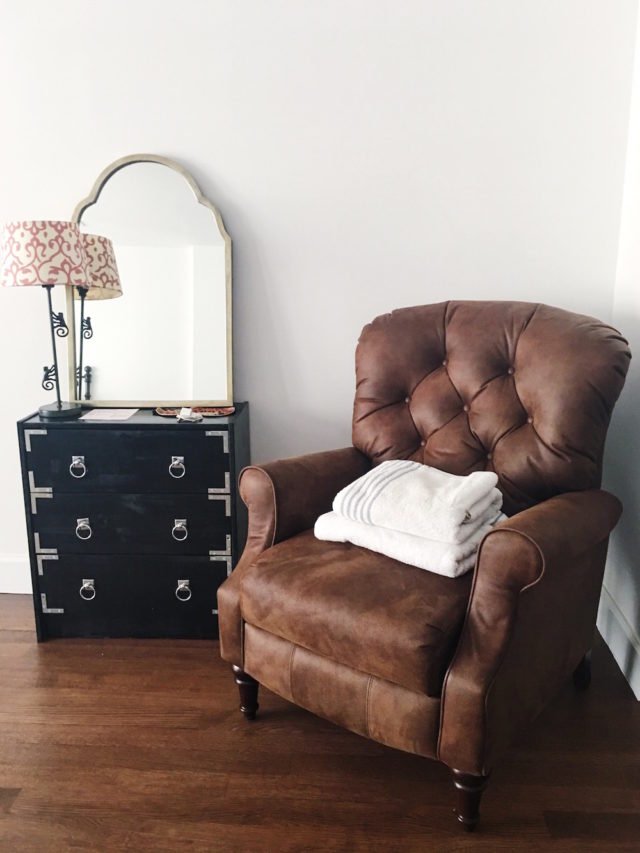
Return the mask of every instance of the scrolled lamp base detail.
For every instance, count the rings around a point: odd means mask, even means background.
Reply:
[[[62,312],[53,312],[51,295],[52,285],[43,285],[47,294],[48,308],[53,358],[53,366],[43,368],[43,374],[42,387],[46,390],[56,390],[56,403],[46,405],[39,408],[39,416],[44,419],[67,419],[79,417],[82,413],[82,407],[80,403],[74,402],[61,402],[56,345],[56,337],[66,337],[69,331]]]

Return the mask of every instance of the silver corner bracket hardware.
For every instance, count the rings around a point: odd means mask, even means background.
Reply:
[[[57,561],[59,558],[57,554],[37,554],[36,557],[38,573],[39,576],[43,576],[44,572],[43,570],[44,568],[43,564],[45,560],[53,560]]]
[[[52,499],[53,495],[52,491],[41,490],[37,490],[30,493],[31,505],[31,510],[33,515],[37,515],[37,499]]]
[[[230,472],[225,470],[224,479],[224,487],[216,488],[212,487],[208,488],[208,494],[222,494],[230,492]]]
[[[47,606],[47,601],[46,594],[41,593],[41,600],[42,612],[45,614],[64,614],[64,608],[51,608]]]
[[[209,550],[209,555],[212,556],[216,555],[225,556],[229,556],[231,553],[231,535],[227,534],[225,538],[225,550],[215,550],[213,549]]]
[[[25,447],[27,452],[32,452],[31,439],[34,436],[40,435],[47,436],[47,430],[45,429],[28,429],[24,431]]]
[[[212,494],[210,493],[207,498],[211,501],[217,500],[219,501],[221,500],[225,502],[225,515],[229,518],[231,514],[230,501],[230,496],[222,494]]]
[[[223,442],[223,452],[228,454],[229,450],[228,431],[206,431],[204,436],[211,437],[221,437]]]
[[[41,546],[40,538],[40,534],[36,531],[34,534],[34,542],[36,554],[58,554],[57,548],[45,548]]]
[[[219,556],[211,554],[209,558],[211,562],[222,561],[226,563],[227,576],[231,575],[232,569],[232,556]]]
[[[32,515],[37,514],[37,506],[36,502],[38,498],[53,498],[53,491],[52,487],[41,487],[36,485],[33,471],[28,471],[28,479],[30,494]]]

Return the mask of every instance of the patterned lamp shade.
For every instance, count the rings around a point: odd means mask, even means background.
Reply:
[[[88,266],[90,279],[86,299],[89,300],[108,299],[122,296],[122,290],[112,241],[102,235],[86,234],[80,234],[88,260]],[[75,298],[79,298],[77,292]]]
[[[64,221],[14,221],[5,224],[0,245],[0,287],[58,285],[70,287],[89,287],[90,278],[87,254],[77,224]]]

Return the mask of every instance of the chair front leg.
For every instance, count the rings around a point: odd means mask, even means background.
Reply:
[[[240,667],[233,665],[234,678],[239,689],[241,705],[240,703],[240,710],[246,719],[250,721],[255,720],[256,714],[259,707],[257,699],[258,695],[259,683],[249,675],[243,671]]]
[[[453,779],[457,794],[456,816],[459,823],[468,831],[473,831],[478,823],[480,799],[488,781],[488,776],[475,776],[452,768]]]

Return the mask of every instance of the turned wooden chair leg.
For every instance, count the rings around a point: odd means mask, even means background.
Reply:
[[[452,769],[453,780],[457,793],[456,817],[459,822],[467,831],[473,831],[477,824],[479,816],[479,807],[482,794],[488,782],[488,776],[476,776]]]
[[[591,650],[589,650],[582,659],[573,673],[573,679],[575,687],[579,690],[585,690],[590,686],[591,680]]]
[[[256,714],[259,707],[257,699],[258,695],[259,683],[249,675],[243,671],[240,667],[233,665],[234,678],[239,689],[241,705],[240,703],[240,710],[247,720],[255,720]]]

